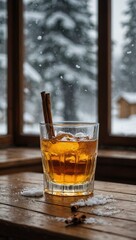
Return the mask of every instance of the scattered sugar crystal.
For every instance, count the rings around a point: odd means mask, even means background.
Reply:
[[[84,223],[88,224],[92,224],[96,223],[97,220],[94,218],[90,217],[90,218],[85,219]]]
[[[95,209],[90,212],[92,213],[99,216],[111,216],[115,214],[120,213],[120,210],[113,210],[107,211],[99,209]]]
[[[65,222],[66,218],[59,217],[55,217],[55,220],[59,222]]]
[[[86,224],[95,224],[106,225],[110,225],[111,223],[103,219],[97,219],[93,217],[88,217],[90,218],[86,218],[84,222]],[[69,218],[57,217],[48,217],[49,220],[54,221],[60,222],[64,223],[66,219],[67,219]]]
[[[105,206],[105,209],[108,210],[116,210],[116,207],[112,206]]]
[[[59,217],[47,216],[47,220],[48,219],[51,221],[64,222],[65,222],[66,218],[62,217]]]
[[[22,197],[23,196],[30,197],[38,197],[43,196],[43,191],[38,188],[31,188],[29,189],[25,189],[22,191],[21,192]]]
[[[71,204],[72,205],[77,205],[82,207],[84,206],[88,206],[101,205],[105,205],[107,203],[115,202],[115,200],[114,200],[112,195],[107,195],[105,196],[101,194],[102,195],[97,195],[93,197],[90,197],[86,200],[84,200],[82,199],[76,202]]]
[[[119,212],[121,211],[115,208],[117,207],[113,206],[103,206],[103,207],[95,209],[90,208],[90,213],[100,217],[90,217],[85,219],[84,223],[87,224],[94,224],[107,225],[111,225],[112,223],[108,221],[107,221],[103,218],[102,217],[109,217],[115,214],[121,213]],[[84,200],[82,199],[76,202],[71,204],[71,206],[76,205],[83,207],[84,206],[89,206],[104,205],[108,203],[111,203],[116,201],[113,197],[112,195],[104,195],[100,194],[93,197],[90,197],[86,200]],[[49,219],[53,221],[64,222],[65,222],[66,218],[58,217],[50,217]]]
[[[109,225],[112,224],[102,219],[98,219],[90,217],[91,218],[86,218],[84,222],[86,224],[98,224],[105,225]]]

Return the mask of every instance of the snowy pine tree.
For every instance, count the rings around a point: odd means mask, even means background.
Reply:
[[[134,0],[129,0],[128,5],[128,9],[125,13],[125,14],[128,18],[128,21],[124,22],[123,25],[126,29],[126,31],[124,39],[125,44],[124,45],[123,50],[122,63],[121,67],[122,75],[121,85],[121,89],[128,92],[132,92],[136,91],[136,1]]]
[[[95,66],[96,62],[94,48],[95,41],[92,32],[94,26],[91,18],[92,16],[88,4],[88,0],[83,1],[81,0],[43,0],[39,1],[34,1],[30,2],[28,7],[29,9],[34,8],[34,3],[37,11],[39,11],[43,17],[38,21],[37,26],[33,27],[28,33],[28,40],[29,52],[28,61],[33,63],[33,65],[42,76],[45,82],[45,91],[49,85],[52,96],[54,113],[58,109],[62,108],[63,120],[77,120],[77,115],[76,106],[77,102],[76,100],[78,96],[86,86],[93,92],[96,86],[95,79],[96,79]],[[64,103],[60,106],[59,102]],[[30,43],[31,38],[31,45]]]

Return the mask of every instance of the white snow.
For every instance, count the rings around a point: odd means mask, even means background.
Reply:
[[[42,40],[42,36],[38,36],[37,39],[38,40]]]
[[[7,11],[3,9],[3,10],[0,11],[0,18],[4,18],[7,17]]]
[[[118,118],[115,116],[112,117],[112,134],[124,136],[136,136],[136,115],[133,115],[128,118],[123,118],[125,119],[119,118]]]
[[[72,43],[67,50],[67,54],[72,57],[74,55],[79,55],[81,58],[81,55],[87,54],[86,49],[86,47],[85,46],[80,44],[76,44]]]
[[[61,45],[66,46],[70,46],[72,43],[70,40],[63,35],[58,33],[57,34],[53,33],[55,34],[54,43],[55,45],[55,43]],[[47,36],[50,37],[51,37],[52,39],[52,33]]]
[[[0,57],[0,67],[4,69],[8,68],[7,67],[7,55],[3,53],[3,55],[1,52]]]
[[[23,127],[23,133],[28,134],[28,133],[33,134],[38,134],[39,136],[40,132],[39,127],[39,123],[34,123],[36,124],[24,124]]]
[[[7,134],[7,127],[5,123],[0,123],[0,134],[3,135]]]
[[[26,22],[31,21],[29,20],[34,20],[38,21],[39,20],[43,20],[45,16],[45,12],[41,13],[43,12],[31,11],[25,11],[24,14],[24,18]]]
[[[83,207],[84,206],[90,206],[101,205],[105,205],[107,203],[115,202],[115,200],[114,200],[112,195],[105,195],[99,194],[101,195],[97,195],[93,197],[90,197],[86,200],[84,200],[82,199],[76,202],[71,204],[71,206],[76,205]]]
[[[102,219],[98,219],[91,217],[90,218],[86,218],[84,222],[86,224],[96,224],[105,225],[109,225],[110,223],[109,222]]]
[[[74,14],[74,18],[78,21],[83,22],[86,24],[88,24],[88,20],[85,14],[83,16],[83,14],[76,12],[78,13]]]
[[[124,92],[119,96],[125,99],[128,103],[136,103],[136,92]]]
[[[88,76],[81,72],[80,73],[80,69],[77,69],[75,65],[75,69],[72,69],[67,65],[63,63],[61,64],[54,64],[52,68],[47,68],[44,74],[45,79],[46,79],[50,78],[55,79],[55,77],[61,73],[64,74],[64,80],[65,78],[70,82],[74,82],[78,79],[79,83],[80,81],[80,86],[87,86],[89,90],[96,90],[97,86],[97,83],[93,80],[88,77]],[[76,68],[76,72],[75,70]]]
[[[25,62],[23,66],[24,68],[24,72],[25,76],[27,76],[32,79],[34,80],[32,81],[39,82],[39,84],[42,80],[41,76],[31,65],[26,62]]]
[[[29,121],[29,123],[33,123],[34,122],[34,118],[33,117],[30,113],[26,112],[23,114],[23,120],[28,123]]]
[[[60,13],[58,10],[58,12],[51,14],[49,18],[47,19],[46,24],[48,27],[53,27],[59,19],[60,20],[62,21],[62,26],[67,29],[73,29],[75,26],[75,22],[71,19],[73,18],[69,17],[66,13],[60,11]]]
[[[43,191],[38,188],[32,188],[28,189],[25,189],[21,191],[21,195],[23,196],[30,197],[38,197],[43,196]]]
[[[113,215],[121,212],[119,209],[115,210],[105,210],[107,211],[100,209],[93,209],[95,210],[91,210],[91,214],[92,213],[98,216],[108,216],[106,217],[111,216]]]

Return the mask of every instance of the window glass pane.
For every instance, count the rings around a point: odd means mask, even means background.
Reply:
[[[2,135],[7,133],[7,1],[5,0],[0,0],[0,134],[2,134]]]
[[[24,0],[24,42],[25,46],[24,67],[24,110],[23,119],[24,123],[23,128],[23,133],[34,133],[39,132],[39,123],[43,118],[42,113],[40,92],[44,90],[51,93],[53,117],[53,121],[69,120],[92,121],[97,121],[97,0],[88,0],[84,1],[80,0],[40,0],[34,1],[28,0]]]
[[[112,134],[119,135],[133,136],[136,135],[136,75],[136,0],[112,0],[112,113],[111,111],[112,119]]]

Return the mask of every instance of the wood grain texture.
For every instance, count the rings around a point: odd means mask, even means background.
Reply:
[[[41,172],[42,174],[42,167],[41,154],[39,149],[29,148],[10,148],[6,149],[1,149],[0,152],[0,175],[9,174],[20,172],[30,171],[31,172]]]
[[[135,185],[121,184],[107,182],[95,181],[95,190],[94,195],[100,194],[107,195],[113,195],[113,197],[116,201],[107,205],[109,206],[113,206],[120,210],[120,212],[109,217],[98,216],[91,212],[92,209],[104,209],[105,206],[85,207],[80,208],[79,211],[85,213],[87,217],[95,217],[96,220],[100,220],[105,222],[105,224],[82,224],[75,226],[66,227],[64,222],[57,221],[56,217],[65,218],[69,217],[71,215],[70,204],[82,198],[80,197],[61,197],[49,195],[47,194],[41,197],[25,197],[21,195],[21,190],[28,188],[37,187],[41,189],[43,188],[43,175],[36,173],[19,173],[10,175],[0,176],[0,237],[12,237],[15,239],[19,239],[23,240],[31,238],[35,240],[50,239],[81,239],[102,240],[106,239],[113,240],[123,240],[136,239],[136,217],[135,213],[136,205],[136,189]],[[85,199],[88,197],[82,197]]]

